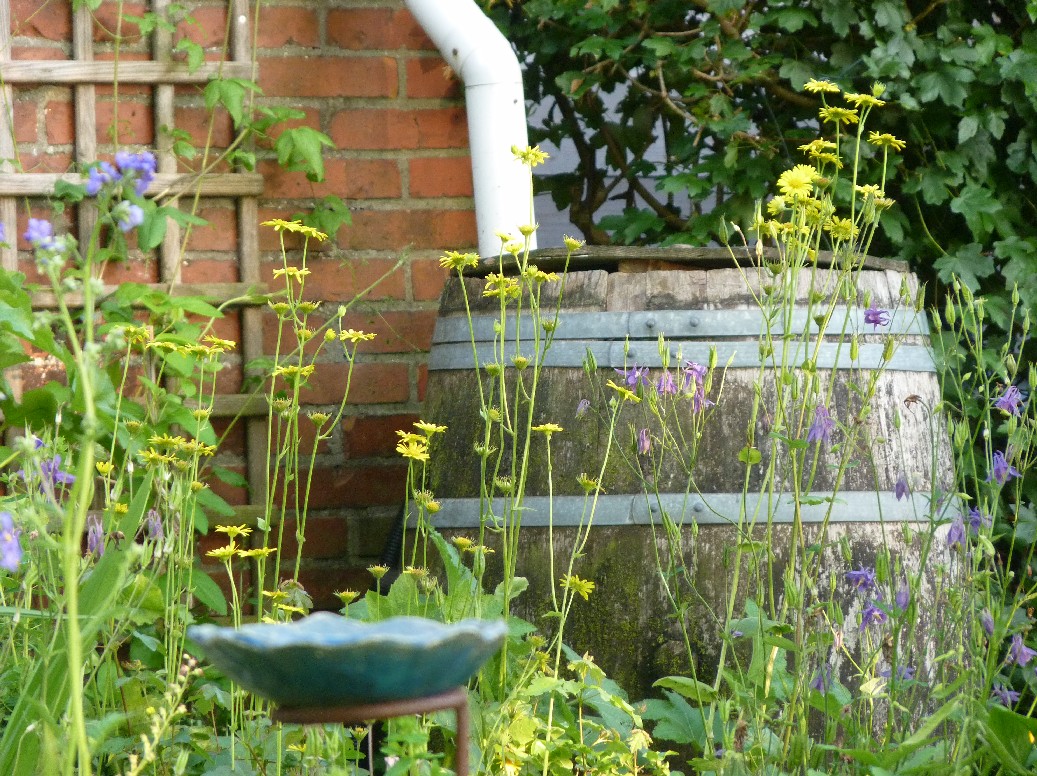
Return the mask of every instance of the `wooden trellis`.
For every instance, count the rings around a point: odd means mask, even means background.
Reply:
[[[157,29],[152,35],[152,61],[94,61],[91,11],[83,7],[73,11],[72,59],[56,61],[13,61],[10,0],[0,0],[0,207],[0,219],[9,229],[8,246],[0,250],[0,265],[9,270],[19,269],[15,234],[17,199],[25,197],[47,197],[60,179],[82,181],[80,174],[24,173],[16,168],[17,149],[14,134],[15,90],[20,86],[59,85],[72,87],[75,122],[75,162],[81,167],[97,159],[96,85],[114,83],[151,85],[155,128],[176,127],[174,92],[176,85],[204,84],[215,77],[255,79],[255,66],[250,47],[249,0],[227,0],[231,19],[230,60],[216,62],[208,61],[193,69],[173,58],[173,40],[169,30]],[[168,204],[175,204],[178,194],[231,198],[236,203],[238,282],[187,284],[181,283],[182,238],[175,223],[170,223],[163,243],[158,250],[158,283],[154,286],[181,296],[199,294],[218,299],[230,299],[266,289],[260,278],[258,234],[258,200],[263,191],[263,177],[257,173],[237,172],[207,174],[201,177],[178,172],[170,134],[156,129],[158,172],[145,195],[162,195]],[[252,499],[264,497],[266,478],[266,447],[265,406],[246,395],[220,395],[213,416],[246,416],[247,478]],[[261,307],[247,304],[242,310],[240,354],[244,364],[262,355]],[[78,233],[89,234],[97,215],[87,204],[78,208]],[[151,0],[151,11],[163,15],[171,0]],[[36,294],[33,305],[44,309],[54,303],[47,294]],[[246,506],[238,517],[246,518],[259,508]]]

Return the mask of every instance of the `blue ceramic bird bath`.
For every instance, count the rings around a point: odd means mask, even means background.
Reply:
[[[207,659],[240,686],[283,707],[340,706],[424,697],[445,692],[466,682],[502,645],[507,632],[506,622],[473,619],[447,624],[419,617],[397,617],[374,623],[363,622],[321,611],[293,623],[248,624],[239,629],[210,625],[191,626],[187,635],[204,649]]]

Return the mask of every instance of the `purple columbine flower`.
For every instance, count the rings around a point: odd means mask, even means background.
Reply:
[[[999,683],[995,683],[992,689],[991,698],[997,700],[1003,705],[1007,707],[1012,707],[1018,701],[1020,696],[1019,692],[1010,689]]]
[[[112,215],[115,219],[120,230],[125,233],[142,224],[144,220],[144,212],[141,207],[126,200],[123,200],[114,207],[112,211]]]
[[[96,166],[91,168],[88,173],[88,179],[85,185],[86,192],[88,196],[95,196],[104,188],[108,185],[115,183],[121,180],[121,175],[109,162],[103,161]]]
[[[135,192],[138,196],[143,196],[157,169],[157,164],[154,155],[149,152],[134,153],[126,152],[118,152],[115,157],[115,161],[121,173],[125,176],[132,174]]]
[[[624,378],[624,381],[628,388],[635,389],[640,385],[646,386],[650,384],[647,367],[639,367],[635,364],[627,369],[623,369],[615,368],[615,372]]]
[[[1005,454],[1000,451],[995,451],[993,455],[992,469],[986,480],[987,482],[996,481],[999,485],[1003,485],[1012,478],[1021,476],[1019,471],[1006,460]]]
[[[905,474],[901,473],[894,485],[894,495],[898,501],[902,500],[910,495],[910,491]]]
[[[23,552],[19,539],[21,531],[14,524],[12,515],[6,511],[0,513],[0,567],[11,572],[17,571],[23,556]]]
[[[968,523],[970,531],[973,535],[978,534],[981,528],[989,527],[992,523],[992,518],[988,515],[981,513],[977,507],[973,507],[969,510],[968,517]]]
[[[1021,414],[1021,407],[1023,400],[1023,396],[1017,387],[1013,385],[1009,385],[998,399],[994,403],[994,407],[1003,411],[1008,414],[1018,416]]]
[[[914,679],[916,671],[914,667],[903,665],[898,665],[896,671],[896,679],[899,681],[909,681]],[[889,678],[894,675],[890,668],[886,668],[879,672],[879,676]]]
[[[25,240],[36,247],[44,248],[48,247],[53,240],[53,226],[49,221],[42,219],[30,218],[28,222],[28,226],[24,236]]]
[[[40,489],[46,488],[52,491],[63,485],[72,485],[75,481],[75,476],[60,469],[62,458],[60,454],[56,454],[52,459],[41,462],[40,466],[43,477],[43,482]]]
[[[650,452],[651,446],[651,436],[648,428],[644,428],[639,432],[638,439],[638,452],[642,455],[646,455]]]
[[[889,311],[881,308],[876,307],[874,300],[864,313],[864,321],[866,325],[871,325],[876,329],[887,325],[891,322],[891,317]]]
[[[87,522],[87,549],[88,553],[99,558],[103,555],[105,548],[105,536],[103,524],[100,516],[95,514],[88,517]]]
[[[808,686],[817,691],[823,695],[827,695],[832,686],[833,682],[832,668],[830,664],[825,664],[819,668],[817,673]]]
[[[995,623],[993,618],[988,609],[983,609],[979,617],[982,628],[989,638],[994,635]]]
[[[909,586],[906,583],[896,591],[894,602],[898,609],[902,612],[906,610],[910,602],[911,595]]]
[[[947,537],[947,542],[948,548],[953,549],[957,548],[959,549],[964,548],[966,539],[966,531],[962,517],[958,515],[951,524]]]
[[[876,573],[874,569],[862,566],[858,569],[849,571],[845,573],[845,578],[857,591],[866,593],[877,589],[876,578]]]
[[[665,370],[660,376],[656,382],[656,387],[659,394],[676,395],[678,392],[678,386],[673,376],[669,370]]]
[[[835,427],[835,422],[831,417],[827,408],[823,405],[818,405],[815,410],[815,414],[814,419],[808,431],[807,438],[807,442],[813,443],[830,442],[831,434]]]
[[[884,625],[888,620],[888,616],[886,612],[878,606],[879,601],[877,599],[868,603],[863,610],[860,630],[863,631],[871,625]]]
[[[576,409],[576,417],[578,418],[584,416],[588,412],[591,403],[589,399],[583,398],[578,403]]]
[[[1022,634],[1015,634],[1012,638],[1008,653],[1005,659],[1005,663],[1010,665],[1013,664],[1024,667],[1037,655],[1037,651],[1026,646],[1024,642]]]
[[[160,513],[154,509],[150,509],[147,514],[145,524],[148,539],[157,542],[163,541],[164,537],[164,531],[163,522]]]
[[[698,413],[708,406],[712,406],[713,402],[705,398],[705,384],[708,371],[707,367],[692,361],[687,361],[682,371],[682,390],[692,396],[692,412]]]
[[[4,224],[0,222],[0,243],[6,243],[6,229]]]

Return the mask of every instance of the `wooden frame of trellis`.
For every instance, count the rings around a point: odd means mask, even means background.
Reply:
[[[96,84],[118,83],[152,85],[155,128],[175,126],[174,88],[181,84],[202,84],[216,77],[255,79],[255,65],[251,52],[248,0],[228,0],[228,12],[231,16],[230,60],[204,63],[194,69],[173,59],[173,39],[169,31],[159,28],[152,35],[153,61],[95,61],[93,54],[93,21],[86,6],[73,11],[72,59],[56,61],[16,61],[11,58],[12,38],[10,0],[0,0],[0,220],[14,230],[18,197],[47,197],[59,179],[82,181],[80,174],[27,173],[16,170],[17,149],[13,131],[14,90],[17,86],[50,84],[72,86],[75,121],[75,162],[81,167],[97,159]],[[183,284],[180,273],[182,246],[177,224],[170,223],[158,254],[159,283],[154,285],[175,295],[202,295],[220,300],[265,292],[266,286],[261,282],[258,237],[258,199],[264,190],[262,175],[244,172],[214,173],[201,176],[178,173],[170,135],[156,130],[158,172],[145,195],[160,195],[174,203],[178,194],[231,198],[236,202],[238,282]],[[245,394],[217,396],[214,417],[245,417],[247,478],[251,502],[264,496],[267,487],[266,440],[265,403]],[[262,355],[262,307],[247,303],[242,310],[240,354],[244,365]],[[15,271],[18,267],[17,241],[12,233],[6,247],[0,248],[0,266]],[[89,234],[97,216],[88,205],[78,209],[79,234]],[[259,504],[238,508],[238,519],[254,519],[263,509]],[[34,295],[34,306],[42,309],[53,305],[52,295],[41,293]],[[160,14],[167,10],[171,0],[151,0],[151,11]]]

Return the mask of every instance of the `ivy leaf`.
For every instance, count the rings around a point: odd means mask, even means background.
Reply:
[[[962,189],[960,194],[951,200],[950,209],[954,212],[962,215],[974,236],[981,239],[989,235],[996,225],[994,217],[1001,210],[1003,206],[990,189],[984,186],[973,183],[968,183]]]
[[[812,66],[794,59],[789,59],[779,68],[779,76],[788,80],[794,89],[798,91],[802,89],[804,85],[809,79],[813,77],[814,70]]]
[[[983,253],[981,243],[971,243],[959,248],[954,252],[946,254],[935,261],[934,266],[941,281],[950,285],[956,276],[973,291],[979,290],[980,279],[991,276],[995,271],[996,267],[992,256]]]
[[[979,119],[973,115],[969,115],[962,118],[958,127],[958,143],[962,144],[975,136],[979,128]]]
[[[923,102],[932,102],[938,98],[944,103],[950,106],[961,107],[967,95],[966,84],[974,80],[973,72],[963,67],[951,66],[944,66],[936,70],[924,74],[919,77],[917,82],[919,99]]]
[[[773,21],[778,27],[791,32],[797,32],[805,26],[814,27],[817,25],[817,18],[812,11],[802,8],[790,7],[779,10],[775,13]]]

